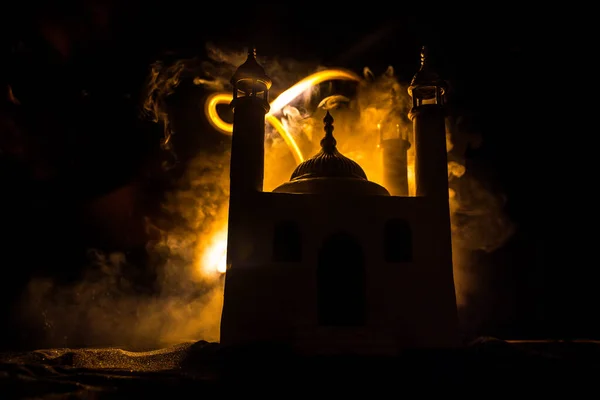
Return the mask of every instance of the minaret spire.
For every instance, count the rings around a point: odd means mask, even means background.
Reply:
[[[423,45],[421,49],[420,57],[421,61],[421,69],[425,69],[427,67],[426,64],[428,60],[427,59],[428,54],[428,50],[427,46]]]
[[[238,67],[231,79],[231,83],[233,86],[233,102],[236,103],[236,99],[241,96],[260,96],[265,100],[267,111],[269,106],[268,99],[269,90],[272,84],[271,79],[267,76],[263,67],[256,61],[256,50],[254,46],[249,46],[246,61]]]
[[[447,85],[445,81],[441,79],[439,75],[431,68],[429,57],[429,50],[427,46],[422,46],[420,54],[420,68],[414,76],[408,88],[408,93],[413,99],[413,108],[419,106],[424,101],[435,99],[435,102],[441,105],[443,104],[443,96],[445,93]]]

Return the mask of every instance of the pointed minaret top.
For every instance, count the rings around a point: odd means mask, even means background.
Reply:
[[[254,88],[258,92],[270,89],[272,83],[271,79],[267,76],[263,67],[256,61],[256,48],[253,46],[249,46],[248,49],[247,59],[242,65],[238,67],[231,80],[232,85],[237,85],[239,89],[246,92]]]
[[[414,97],[415,95],[421,99],[430,99],[435,97],[436,89],[434,88],[439,88],[442,94],[444,94],[446,87],[446,82],[442,80],[436,72],[430,67],[429,52],[427,46],[422,46],[420,56],[420,68],[413,78],[408,89],[408,94]]]

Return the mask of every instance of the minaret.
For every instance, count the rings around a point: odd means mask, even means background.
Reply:
[[[440,206],[448,207],[448,181],[445,116],[445,111],[443,102],[446,86],[445,82],[432,70],[428,64],[426,49],[424,45],[421,52],[421,66],[419,70],[414,76],[408,89],[408,93],[412,96],[412,108],[408,116],[413,122],[415,153],[416,160],[415,173],[416,196],[425,196],[432,201],[438,202]]]
[[[247,60],[238,68],[231,79],[233,87],[233,99],[230,105],[233,110],[233,128],[230,167],[230,193],[228,237],[228,243],[236,243],[241,240],[231,240],[236,237],[242,240],[243,233],[237,230],[237,223],[244,213],[248,203],[254,194],[263,190],[264,170],[264,151],[265,117],[270,108],[268,95],[272,82],[263,69],[257,62],[255,49],[251,47],[248,52]],[[235,246],[228,246],[227,263],[231,264],[232,251],[241,251]]]
[[[382,124],[379,126],[380,132],[380,147],[382,151],[383,173],[383,184],[389,191],[392,196],[409,196],[407,153],[411,145],[407,138],[403,137],[397,124],[390,126],[392,124]]]
[[[408,90],[412,98],[412,108],[408,116],[413,122],[415,154],[415,176],[416,196],[421,198],[426,208],[431,228],[428,234],[432,252],[431,261],[436,270],[435,280],[445,283],[436,289],[438,297],[445,299],[446,312],[439,315],[446,317],[446,332],[449,338],[458,333],[458,320],[453,273],[451,230],[448,185],[448,177],[444,96],[446,89],[446,83],[430,68],[427,58],[427,49],[423,47],[421,53],[421,67],[412,80]]]

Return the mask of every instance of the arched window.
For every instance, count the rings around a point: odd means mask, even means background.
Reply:
[[[365,324],[366,315],[365,270],[363,253],[360,244],[351,236],[344,234],[336,234],[326,240],[319,252],[317,273],[318,305],[318,317],[319,325],[328,326],[360,326]]]
[[[407,221],[400,219],[391,219],[386,222],[384,229],[384,257],[387,262],[408,262],[412,261],[413,255],[413,244],[411,228]]]
[[[299,262],[302,258],[302,240],[300,230],[297,223],[293,221],[284,221],[276,224],[274,229],[273,240],[273,261],[278,262]]]

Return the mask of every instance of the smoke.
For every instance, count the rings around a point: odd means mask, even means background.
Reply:
[[[229,189],[229,151],[216,152],[211,149],[201,149],[195,158],[187,162],[185,172],[172,185],[173,189],[165,193],[160,214],[146,217],[147,228],[156,239],[147,242],[148,265],[140,266],[131,261],[121,252],[106,252],[95,249],[89,250],[89,261],[80,280],[69,285],[50,278],[37,278],[30,281],[24,295],[22,311],[25,322],[31,330],[37,331],[36,343],[44,347],[68,346],[115,345],[134,349],[163,347],[191,340],[218,341],[223,292],[223,274],[219,271],[226,229]],[[219,89],[221,80],[211,79],[211,73],[227,74],[212,68],[212,64],[192,59],[169,62],[157,61],[151,65],[147,80],[147,94],[142,105],[144,117],[162,126],[165,134],[162,143],[164,151],[177,155],[172,139],[175,132],[168,105],[168,98],[175,93],[181,83],[192,79],[214,89]],[[155,277],[152,288],[144,287],[138,274],[131,273],[141,268],[152,269]],[[162,166],[170,171],[174,165],[170,163]]]
[[[140,266],[131,264],[122,252],[106,253],[96,250],[89,250],[90,263],[80,281],[68,285],[59,283],[48,278],[34,279],[29,283],[26,298],[25,316],[30,324],[43,332],[42,344],[47,346],[116,345],[131,348],[149,348],[166,346],[190,340],[218,341],[223,291],[222,276],[207,253],[213,237],[217,236],[227,218],[228,178],[227,154],[202,154],[192,161],[174,191],[167,194],[162,215],[169,221],[148,221],[148,227],[158,232],[158,239],[148,243],[147,249],[150,254],[150,265],[156,268],[156,286],[152,291],[141,289],[136,275],[131,273]]]
[[[277,117],[302,150],[304,156],[309,157],[319,151],[319,142],[324,133],[322,120],[326,110],[330,110],[334,118],[335,134],[340,152],[360,163],[371,181],[383,184],[382,166],[378,144],[382,135],[396,134],[413,141],[412,123],[406,118],[412,104],[405,85],[397,79],[392,65],[377,75],[367,65],[362,72],[363,78],[358,82],[328,82],[314,86],[281,110]],[[477,252],[492,252],[503,246],[516,229],[504,211],[505,199],[502,193],[494,192],[466,168],[465,155],[468,150],[482,145],[482,137],[478,134],[461,129],[461,115],[449,115],[446,137],[449,162],[448,169],[455,279],[459,307],[465,309],[471,305],[468,300],[478,293],[481,283],[479,278],[485,266],[475,264]],[[290,155],[290,149],[275,129],[267,124],[264,190],[271,190],[288,179],[296,164]],[[275,96],[309,74],[326,68],[316,63],[299,63],[292,60],[264,59],[259,60],[274,81],[273,90]],[[229,55],[210,46],[216,61],[230,64],[222,78],[227,79],[244,59],[245,53],[233,53]],[[409,150],[409,164],[414,162],[414,153]],[[414,195],[414,183],[409,188]],[[415,171],[409,166],[409,173]]]
[[[137,347],[170,345],[186,340],[218,340],[224,277],[218,272],[224,262],[229,184],[229,152],[201,149],[196,157],[187,163],[185,172],[163,203],[163,219],[148,219],[148,228],[157,233],[158,238],[147,245],[152,267],[156,269],[156,291],[140,295],[135,283],[122,271],[132,268],[123,254],[92,251],[89,268],[81,282],[67,286],[45,279],[32,281],[27,296],[29,315],[33,320],[42,320],[49,346],[66,345],[70,343],[111,343]],[[275,115],[296,142],[306,159],[316,153],[323,134],[323,120],[326,110],[331,110],[339,152],[358,162],[372,181],[382,184],[381,155],[378,146],[383,127],[412,141],[412,126],[406,117],[411,103],[405,85],[398,81],[391,66],[378,75],[365,66],[360,81],[330,81],[316,85],[291,102]],[[468,308],[470,296],[477,292],[479,265],[473,265],[473,253],[479,251],[490,252],[502,246],[515,229],[504,213],[502,196],[490,191],[466,169],[464,159],[466,149],[480,144],[479,136],[462,132],[456,124],[449,123],[447,132],[453,252],[457,296],[460,308]],[[208,60],[182,59],[170,62],[158,61],[151,66],[147,81],[147,95],[143,104],[144,115],[164,128],[163,149],[176,155],[178,150],[173,146],[174,125],[167,103],[182,82],[189,81],[210,93],[230,92],[229,80],[237,67],[245,60],[246,52],[230,52],[208,43],[206,48]],[[273,126],[266,124],[264,190],[269,191],[288,180],[296,164],[287,144]],[[259,54],[259,61],[273,80],[272,99],[307,75],[325,68],[316,62],[299,63],[293,60],[262,58]],[[198,104],[198,117],[201,118],[202,104]],[[409,163],[414,155],[409,152]],[[166,170],[173,164],[164,164]]]
[[[218,340],[218,321],[220,316],[222,292],[218,284],[192,288],[183,284],[181,278],[172,286],[161,284],[163,290],[154,295],[142,295],[136,288],[136,282],[125,278],[124,270],[131,267],[122,253],[105,254],[91,249],[90,254],[91,262],[84,276],[79,282],[69,285],[61,285],[49,278],[37,279],[30,282],[27,292],[27,317],[31,325],[42,331],[43,336],[38,343],[41,347],[69,347],[111,345],[134,349],[143,349],[166,346],[176,343],[203,338],[214,341]],[[174,292],[179,285],[181,292]],[[180,276],[185,276],[183,271]]]
[[[106,253],[96,250],[89,250],[90,263],[81,280],[73,284],[62,284],[48,278],[34,279],[29,283],[26,298],[25,316],[30,324],[44,332],[41,344],[47,346],[116,345],[129,348],[152,348],[166,346],[192,340],[218,341],[223,291],[223,277],[215,265],[219,260],[211,259],[208,249],[226,221],[228,190],[228,153],[216,155],[202,154],[192,161],[173,191],[167,194],[162,215],[167,221],[148,221],[148,227],[158,233],[158,238],[146,245],[150,256],[150,265],[156,268],[156,288],[140,288],[139,278],[133,273],[140,266],[131,264],[122,252]]]
[[[465,324],[476,324],[482,319],[477,304],[482,304],[485,297],[485,267],[477,256],[478,253],[491,253],[503,246],[515,231],[515,225],[508,217],[504,209],[506,199],[504,194],[493,191],[488,183],[481,180],[480,174],[466,168],[465,152],[470,149],[485,145],[479,133],[462,129],[463,115],[451,115],[447,124],[447,146],[449,159],[448,170],[454,271],[458,306]]]

